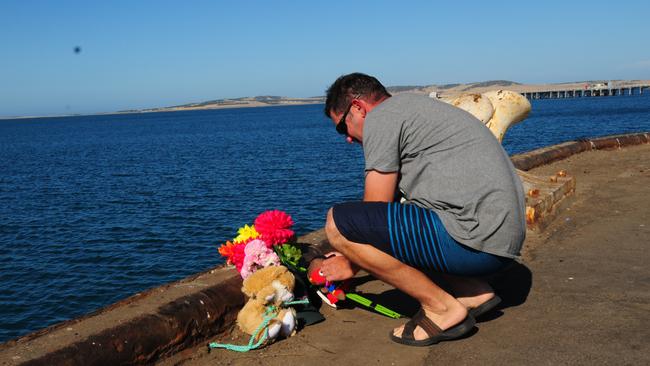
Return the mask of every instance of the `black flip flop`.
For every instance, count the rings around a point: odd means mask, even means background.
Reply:
[[[444,341],[453,340],[461,337],[471,331],[475,323],[473,316],[469,315],[460,323],[453,327],[443,331],[425,315],[425,313],[421,308],[405,325],[401,337],[396,337],[391,329],[390,339],[397,343],[413,346],[429,346]],[[427,333],[428,338],[420,340],[414,340],[414,331],[418,325]]]
[[[477,318],[494,309],[502,300],[499,296],[495,294],[495,296],[489,300],[475,308],[469,309],[468,312],[472,317]]]

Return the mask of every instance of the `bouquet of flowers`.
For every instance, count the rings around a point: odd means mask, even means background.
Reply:
[[[238,229],[237,236],[231,241],[227,241],[218,248],[219,253],[227,259],[227,263],[234,265],[244,279],[259,269],[270,266],[279,265],[283,262],[294,264],[301,258],[301,251],[295,244],[295,233],[291,228],[294,223],[290,215],[280,210],[270,210],[262,213],[255,219],[253,225],[245,225]]]
[[[284,265],[297,271],[303,273],[308,284],[307,269],[299,264],[303,254],[301,249],[295,241],[295,233],[291,229],[293,222],[291,216],[281,210],[272,210],[261,213],[254,221],[253,225],[245,225],[238,229],[237,236],[231,241],[227,241],[218,248],[219,253],[226,258],[228,264],[234,265],[244,279],[259,269],[271,266]],[[401,318],[400,314],[355,293],[346,293],[346,298],[380,313],[393,318]]]

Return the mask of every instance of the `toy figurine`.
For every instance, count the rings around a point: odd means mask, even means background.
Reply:
[[[322,259],[314,259],[310,264],[308,271],[308,278],[311,284],[319,287],[319,291],[317,291],[318,296],[327,304],[337,309],[337,302],[346,299],[346,292],[349,287],[348,281],[343,281],[342,283],[338,283],[326,280],[321,271],[320,266],[322,263]]]

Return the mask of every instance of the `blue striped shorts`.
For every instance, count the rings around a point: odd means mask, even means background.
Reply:
[[[496,272],[511,263],[512,259],[479,251],[459,243],[450,236],[435,212],[410,204],[375,202],[349,202],[333,206],[333,218],[339,232],[350,241],[362,244],[369,244],[403,262],[426,272],[432,271],[457,275],[484,275]]]

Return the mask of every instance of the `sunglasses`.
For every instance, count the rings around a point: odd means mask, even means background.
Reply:
[[[354,103],[350,103],[345,112],[335,127],[337,132],[342,135],[348,135],[348,131],[346,121],[347,116],[350,111],[353,104]]]

